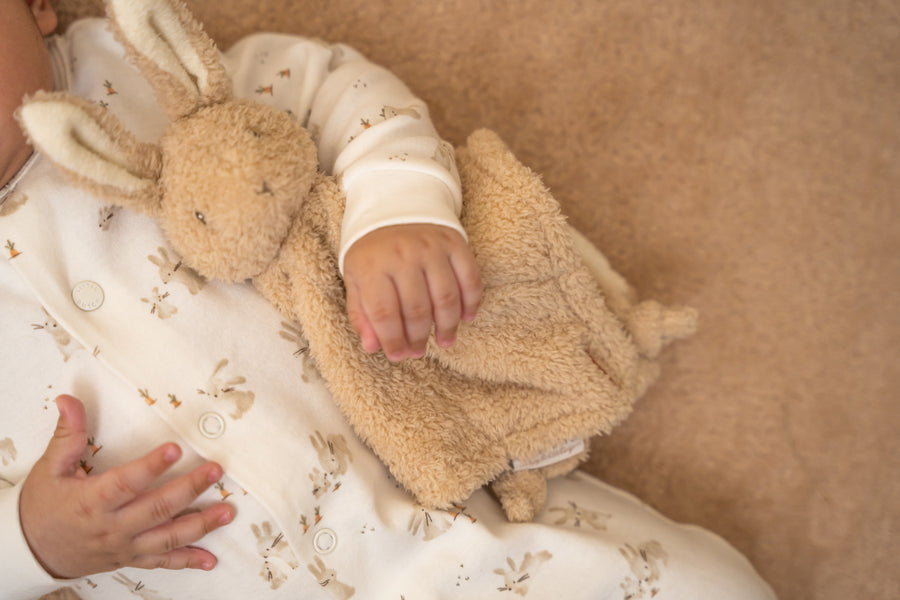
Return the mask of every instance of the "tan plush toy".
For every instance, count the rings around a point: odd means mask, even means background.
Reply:
[[[571,471],[586,455],[585,440],[618,424],[658,373],[654,358],[665,342],[692,333],[696,316],[692,309],[667,309],[652,301],[634,305],[630,290],[593,247],[566,225],[558,205],[534,174],[519,163],[493,133],[479,130],[456,155],[464,191],[463,221],[486,288],[476,320],[461,325],[455,345],[443,350],[430,340],[425,358],[393,364],[381,354],[366,354],[346,315],[344,287],[335,261],[344,202],[338,183],[317,170],[316,149],[306,130],[289,115],[271,107],[232,97],[232,86],[213,44],[180,2],[167,0],[109,0],[107,8],[115,35],[153,87],[171,122],[158,144],[141,144],[102,107],[65,94],[38,94],[25,104],[18,115],[35,146],[79,185],[116,204],[155,217],[184,262],[206,277],[235,282],[249,280],[284,314],[302,325],[312,354],[335,399],[361,438],[380,456],[395,477],[425,506],[436,508],[463,501],[480,486],[491,483],[510,520],[530,520],[543,505],[546,495],[546,478]]]

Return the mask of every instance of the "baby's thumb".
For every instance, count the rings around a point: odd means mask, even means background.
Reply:
[[[76,469],[87,445],[86,416],[83,404],[76,398],[66,395],[56,397],[56,402],[59,413],[59,417],[56,428],[44,455],[54,473],[58,475],[71,475]]]

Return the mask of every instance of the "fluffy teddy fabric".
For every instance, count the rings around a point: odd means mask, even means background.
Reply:
[[[585,455],[534,471],[512,468],[511,462],[527,463],[564,445],[610,431],[630,413],[633,403],[658,376],[657,354],[665,342],[693,334],[697,316],[692,308],[665,308],[653,301],[621,306],[618,316],[608,306],[579,252],[555,201],[535,174],[519,163],[494,133],[483,129],[471,135],[457,155],[464,196],[462,220],[481,271],[485,292],[475,321],[461,325],[455,344],[446,350],[430,343],[424,359],[390,364],[382,354],[368,355],[362,349],[346,315],[343,287],[335,267],[337,236],[343,204],[333,181],[324,177],[316,183],[276,261],[254,283],[282,312],[303,324],[311,353],[341,409],[362,439],[374,449],[396,478],[426,506],[445,508],[464,501],[473,491],[490,481],[510,520],[529,521],[543,506],[546,495],[545,478],[570,472]]]
[[[593,458],[584,468],[635,494],[674,519],[694,522],[718,532],[744,552],[783,598],[833,600],[855,597],[890,598],[900,591],[897,569],[900,453],[900,371],[893,365],[900,350],[900,169],[900,45],[895,4],[886,0],[764,3],[673,0],[657,3],[622,0],[492,3],[464,0],[435,3],[335,0],[326,4],[271,0],[190,0],[189,5],[222,47],[257,29],[280,30],[347,42],[400,74],[429,104],[439,130],[455,145],[480,126],[496,129],[518,157],[542,175],[574,224],[602,249],[644,296],[696,306],[704,317],[702,329],[663,360],[663,374],[626,423],[594,445]],[[57,0],[65,19],[101,11],[93,0]]]

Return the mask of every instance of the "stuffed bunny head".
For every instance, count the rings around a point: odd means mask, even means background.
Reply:
[[[272,262],[287,235],[311,186],[317,169],[316,150],[305,130],[283,112],[247,101],[231,100],[202,109],[173,125],[161,141],[163,164],[160,179],[162,190],[157,215],[170,240],[185,262],[207,277],[236,281],[256,277]]]
[[[34,145],[81,186],[111,202],[157,218],[173,246],[186,263],[206,277],[238,282],[259,275],[274,260],[317,175],[317,151],[306,130],[282,110],[235,98],[217,50],[181,2],[166,0],[107,0],[112,30],[153,88],[171,123],[157,144],[140,143],[103,107],[66,94],[40,93],[25,102],[17,116]]]

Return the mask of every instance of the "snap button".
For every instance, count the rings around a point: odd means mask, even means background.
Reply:
[[[72,292],[72,298],[76,306],[83,311],[88,312],[96,310],[103,304],[104,298],[104,293],[102,288],[96,283],[92,281],[82,281],[74,285]]]
[[[224,433],[225,427],[225,421],[223,417],[217,413],[213,412],[208,412],[201,415],[199,421],[199,429],[204,436],[210,439],[214,439],[219,437]]]
[[[313,538],[313,544],[316,551],[320,554],[326,554],[331,552],[337,547],[337,535],[333,530],[325,528],[318,531]]]

